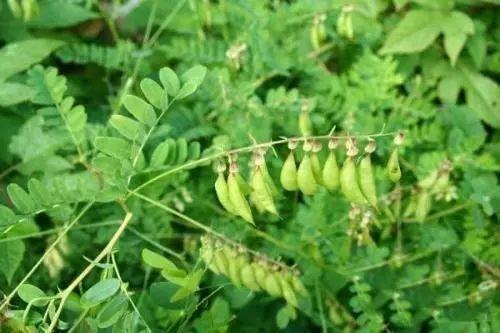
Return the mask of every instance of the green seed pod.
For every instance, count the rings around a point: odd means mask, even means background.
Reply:
[[[318,154],[314,152],[310,154],[310,156],[313,173],[317,184],[322,185],[323,183],[322,170],[321,165]]]
[[[224,177],[223,173],[219,173],[218,177],[215,183],[215,188],[218,199],[222,206],[229,212],[236,215],[236,211],[230,199],[228,186]]]
[[[323,184],[328,190],[332,191],[336,190],[339,186],[339,168],[336,159],[335,154],[333,150],[331,150],[327,159],[324,165],[322,173],[323,180]]]
[[[236,179],[243,195],[247,195],[251,193],[251,187],[246,180],[242,177],[240,173],[237,173],[236,175]]]
[[[202,244],[200,248],[200,255],[209,269],[215,273],[220,274],[219,270],[215,264],[214,248],[213,247],[212,241],[205,237],[201,238]]]
[[[227,276],[229,272],[229,264],[224,252],[222,248],[219,248],[214,250],[214,263],[216,268],[219,273]]]
[[[264,213],[266,210],[266,209],[258,198],[255,192],[256,191],[254,191],[250,193],[249,199],[252,204],[256,207],[258,212],[260,213]]]
[[[264,264],[260,262],[254,262],[253,264],[252,262],[252,267],[255,279],[260,288],[264,290],[266,289],[266,285],[265,282],[269,273],[269,271],[268,267]]]
[[[279,190],[275,184],[270,174],[265,163],[261,166],[262,173],[267,186],[268,187],[270,192],[273,196],[277,196],[279,194]]]
[[[280,175],[280,180],[281,184],[285,190],[290,191],[294,191],[298,190],[297,173],[297,169],[296,165],[293,151],[290,152],[282,167]]]
[[[253,174],[251,185],[253,190],[254,196],[255,201],[259,203],[265,210],[273,214],[278,215],[270,190],[267,185],[262,171],[261,167],[257,167]]]
[[[238,255],[238,254],[233,251],[235,250],[230,249],[230,253],[226,253],[226,257],[228,258],[229,270],[228,268],[229,273],[228,276],[229,278],[235,286],[240,287],[242,282],[240,272],[241,274],[241,269],[246,263],[246,258],[242,255]]]
[[[242,193],[238,183],[236,179],[236,175],[232,172],[230,172],[227,182],[229,195],[230,200],[233,205],[235,212],[240,216],[246,221],[254,225],[255,225],[250,207],[247,200]]]
[[[262,289],[260,287],[259,285],[256,281],[253,268],[251,264],[247,262],[246,265],[242,266],[240,276],[241,274],[241,280],[243,285],[249,289],[254,291],[258,291]]]
[[[367,202],[361,191],[358,184],[356,172],[356,168],[352,157],[348,157],[345,161],[342,168],[340,172],[340,183],[341,191],[350,202],[360,205],[363,205]]]
[[[21,7],[17,0],[8,0],[8,4],[12,13],[14,17],[19,18],[20,18],[23,16],[23,12]]]
[[[370,154],[366,154],[362,159],[359,165],[358,172],[359,184],[362,192],[364,196],[373,207],[378,210],[377,206],[377,202],[378,202],[375,183],[373,174]]]
[[[306,110],[301,110],[299,117],[299,128],[302,135],[303,136],[311,136],[312,134],[312,124],[310,119],[309,112]]]
[[[317,189],[317,184],[314,176],[311,159],[310,158],[309,153],[305,153],[305,154],[299,166],[297,174],[298,187],[304,195],[312,195],[316,193]]]
[[[294,275],[291,274],[289,278],[292,288],[293,286],[294,291],[301,295],[305,296],[309,295],[308,294],[307,290],[298,276]]]
[[[297,297],[293,288],[289,280],[285,274],[278,274],[278,280],[279,280],[283,296],[288,303],[298,308],[298,304]]]
[[[282,296],[282,291],[277,272],[270,272],[268,273],[265,282],[265,289],[270,295],[275,296]]]
[[[387,170],[389,179],[394,182],[398,182],[400,180],[401,176],[401,170],[399,165],[398,150],[396,147],[391,154],[387,166]]]
[[[419,222],[423,222],[427,216],[431,208],[432,204],[432,199],[431,195],[429,191],[425,190],[418,194],[418,197],[416,202],[415,213],[415,219]]]

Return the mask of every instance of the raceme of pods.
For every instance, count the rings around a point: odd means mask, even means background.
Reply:
[[[229,278],[234,285],[238,287],[244,286],[249,289],[255,291],[263,291],[275,297],[282,297],[291,305],[298,307],[298,300],[300,296],[307,296],[307,291],[295,272],[290,268],[268,262],[265,258],[253,258],[244,250],[240,247],[235,247],[213,237],[209,235],[204,235],[201,239],[200,256],[206,264],[208,268],[216,274],[222,274]]]

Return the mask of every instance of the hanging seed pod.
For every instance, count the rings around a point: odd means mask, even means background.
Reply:
[[[315,179],[317,184],[322,185],[323,181],[321,164],[319,159],[318,152],[321,151],[322,145],[318,142],[313,142],[312,145],[312,153],[310,154],[311,162],[312,167],[314,176]]]
[[[273,271],[268,273],[265,282],[265,289],[270,295],[280,297],[278,296],[282,296],[282,291],[280,283],[278,277],[278,273],[275,271]]]
[[[349,202],[360,205],[366,204],[366,200],[362,193],[357,181],[356,168],[354,162],[353,157],[347,157],[344,163],[340,172],[340,184],[341,190]]]
[[[419,222],[423,222],[427,216],[431,208],[432,204],[432,198],[430,192],[426,190],[423,190],[423,191],[419,193],[417,198],[415,210],[415,219]]]
[[[301,108],[301,110],[299,116],[299,128],[302,136],[308,137],[307,136],[312,136],[312,123],[309,114],[309,109],[308,102],[304,102],[304,103]]]
[[[285,190],[290,191],[294,191],[298,190],[297,173],[297,169],[293,150],[291,150],[289,154],[282,167],[280,175],[280,180],[281,184]]]
[[[290,282],[287,278],[286,273],[280,273],[278,276],[279,281],[283,296],[288,303],[296,307],[298,307],[298,302],[297,297],[293,288]]]
[[[372,169],[371,158],[371,154],[375,149],[375,141],[371,140],[365,149],[366,154],[362,159],[359,165],[358,172],[359,183],[361,191],[364,196],[373,207],[378,210],[377,206],[377,202],[378,202],[375,183]]]
[[[265,181],[263,173],[260,166],[256,166],[256,170],[254,171],[252,179],[251,184],[253,191],[253,197],[254,201],[259,203],[259,206],[263,207],[267,211],[275,215],[278,215],[270,190],[267,185]]]
[[[304,195],[312,195],[316,193],[317,189],[317,184],[314,175],[312,164],[310,157],[310,146],[307,142],[303,144],[305,153],[303,158],[299,166],[297,174],[298,187]]]
[[[221,164],[218,168],[218,173],[219,171],[218,177],[215,183],[215,188],[218,200],[225,209],[232,214],[236,214],[236,211],[230,199],[228,186],[224,177],[223,171],[224,173],[225,166]]]
[[[309,295],[308,294],[307,290],[300,279],[297,272],[289,275],[289,280],[295,292],[296,292],[301,295],[305,296]]]
[[[216,244],[214,252],[214,263],[217,270],[217,271],[221,273],[221,274],[228,275],[229,271],[229,264],[224,252],[223,247],[221,244]]]
[[[243,195],[247,195],[251,193],[251,187],[248,183],[241,175],[241,173],[237,173],[236,178],[237,181]]]
[[[393,182],[397,182],[400,180],[401,176],[401,170],[399,165],[398,150],[396,147],[391,154],[387,166],[387,171],[389,179]]]
[[[209,269],[215,273],[220,275],[220,272],[217,267],[215,263],[214,247],[213,244],[212,240],[208,237],[202,236],[201,240],[202,244],[200,248],[200,255]]]
[[[241,271],[241,281],[243,285],[249,289],[255,291],[257,291],[262,290],[257,282],[255,277],[253,268],[251,264],[247,262],[246,265],[242,266]]]
[[[273,180],[269,172],[265,163],[264,163],[261,168],[264,179],[268,188],[269,188],[270,193],[274,196],[276,196],[280,194],[278,187],[275,185]]]
[[[238,183],[236,179],[237,167],[234,163],[230,167],[234,170],[230,170],[227,182],[229,195],[230,200],[233,205],[235,212],[240,216],[246,221],[254,225],[255,225],[250,207],[240,188]]]
[[[252,262],[252,267],[255,279],[258,285],[259,285],[261,289],[266,290],[266,286],[265,282],[269,273],[269,269],[266,263],[262,262]]]
[[[226,255],[228,259],[229,268],[229,272],[228,276],[234,285],[240,288],[242,283],[240,274],[241,272],[241,268],[245,266],[247,262],[245,256],[238,253],[231,248]],[[230,246],[225,246],[228,248]]]
[[[332,191],[336,190],[339,186],[339,169],[336,158],[334,150],[337,146],[337,142],[335,139],[331,139],[328,145],[330,150],[329,155],[323,167],[322,176],[323,184],[328,190]]]

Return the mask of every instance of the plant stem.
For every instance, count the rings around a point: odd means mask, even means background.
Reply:
[[[10,302],[12,298],[17,292],[21,285],[25,283],[33,274],[36,270],[43,262],[45,259],[51,252],[59,243],[68,232],[82,217],[87,211],[95,202],[90,202],[83,208],[73,221],[71,221],[68,225],[61,233],[56,239],[49,247],[42,256],[35,264],[8,296],[7,295],[0,306],[0,312],[6,308]]]
[[[120,237],[125,230],[133,215],[129,212],[127,212],[121,224],[111,238],[108,243],[104,248],[95,258],[80,274],[68,287],[61,292],[61,300],[57,309],[55,313],[52,318],[51,324],[47,330],[48,333],[53,332],[56,326],[64,305],[72,291],[80,284],[83,280],[92,270],[105,256],[109,254]]]

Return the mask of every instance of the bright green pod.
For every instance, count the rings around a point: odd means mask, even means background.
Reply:
[[[200,248],[200,255],[203,260],[207,266],[210,270],[217,274],[220,274],[219,270],[215,264],[214,255],[214,249],[210,241],[204,238],[202,240],[202,245]]]
[[[257,197],[256,193],[255,192],[251,192],[249,198],[250,202],[256,207],[258,212],[260,213],[264,213],[266,210],[264,206],[263,206],[261,202]]]
[[[229,195],[230,200],[233,205],[235,212],[240,216],[246,221],[254,225],[255,225],[250,207],[247,200],[243,194],[237,181],[235,173],[230,172],[227,182]]]
[[[375,183],[373,173],[370,154],[366,154],[362,159],[359,165],[358,170],[358,178],[360,187],[362,192],[364,196],[373,207],[378,210],[377,203],[378,202]]]
[[[265,163],[259,168],[261,168],[263,176],[267,186],[268,187],[270,192],[273,196],[277,196],[279,194],[279,190],[275,184],[269,172]]]
[[[399,163],[398,150],[396,147],[391,154],[387,166],[387,171],[389,179],[394,182],[398,182],[400,180],[401,176],[401,171]]]
[[[255,278],[254,272],[253,268],[251,264],[247,262],[246,264],[242,266],[240,276],[241,274],[241,280],[243,285],[249,289],[254,291],[258,291],[261,290],[261,289]]]
[[[312,195],[316,193],[317,189],[317,184],[314,175],[311,161],[310,157],[308,153],[306,153],[303,158],[300,164],[298,169],[297,176],[298,186],[301,192],[305,195]]]
[[[416,203],[415,212],[415,219],[419,222],[423,222],[427,216],[431,208],[432,204],[432,197],[429,191],[425,190],[418,194],[418,195]]]
[[[229,264],[224,252],[223,249],[216,249],[214,253],[214,263],[216,268],[219,273],[227,276],[229,272]]]
[[[273,214],[278,215],[270,190],[266,183],[261,167],[257,167],[252,176],[251,184],[253,191],[254,196],[254,200],[267,211]]]
[[[265,289],[270,295],[275,296],[282,296],[282,291],[280,283],[276,272],[270,272],[267,276],[265,280]]]
[[[261,289],[265,290],[266,288],[265,282],[269,273],[268,267],[263,264],[258,262],[254,262],[253,264],[252,262],[252,267],[255,279],[257,283],[260,287]]]
[[[224,208],[227,211],[233,214],[236,214],[236,211],[230,199],[229,195],[229,191],[227,183],[224,177],[223,173],[219,173],[218,177],[215,183],[215,188],[218,200]]]
[[[236,175],[236,179],[243,195],[247,195],[251,193],[251,187],[246,180],[242,177],[240,173],[237,173]]]
[[[301,111],[299,117],[299,128],[302,135],[303,136],[311,136],[312,134],[312,123],[310,119],[309,112],[307,111]]]
[[[290,191],[294,191],[298,190],[297,173],[297,169],[293,151],[290,152],[282,167],[280,175],[280,180],[281,184],[285,190]]]
[[[296,294],[289,280],[286,275],[282,274],[279,274],[278,278],[279,280],[283,296],[287,302],[295,307],[298,307],[298,302]]]
[[[304,296],[307,296],[308,294],[307,290],[298,276],[294,275],[290,275],[289,279],[293,288],[295,292]]]
[[[317,184],[322,185],[323,183],[322,170],[321,165],[318,154],[314,152],[310,154],[310,156],[313,173]]]
[[[352,157],[348,157],[345,161],[340,172],[340,183],[341,191],[350,202],[355,204],[362,205],[366,203],[366,200],[361,191],[358,184],[356,172],[356,168]]]
[[[229,255],[225,254],[228,259],[228,276],[229,278],[236,287],[241,287],[242,282],[241,279],[241,274],[240,276],[241,269],[245,263],[245,257],[241,255],[237,255],[232,250]]]
[[[323,184],[328,190],[332,191],[336,190],[339,186],[339,168],[336,159],[335,154],[333,150],[331,150],[327,159],[324,165],[322,173],[323,180]]]

